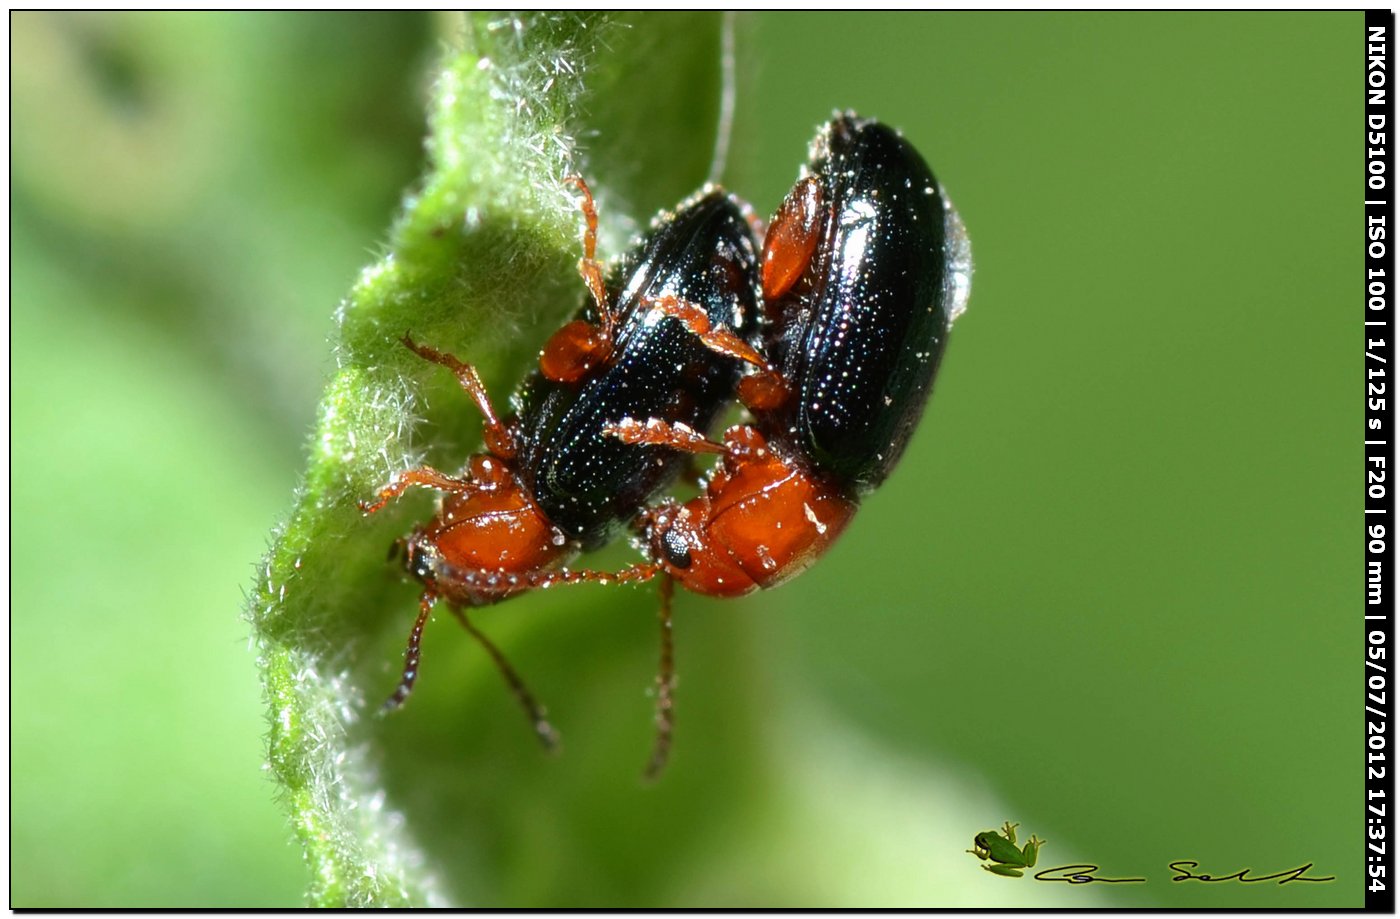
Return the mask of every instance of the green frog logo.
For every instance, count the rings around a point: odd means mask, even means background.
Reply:
[[[1016,827],[1020,825],[1006,822],[1001,832],[989,831],[976,834],[972,849],[966,851],[989,863],[982,866],[987,871],[1006,877],[1022,877],[1026,868],[1036,865],[1039,848],[1046,843],[1032,835],[1024,847],[1017,849]]]

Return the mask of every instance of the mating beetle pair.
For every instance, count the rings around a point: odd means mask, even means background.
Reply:
[[[889,127],[845,113],[827,124],[814,142],[806,172],[781,205],[758,247],[743,203],[711,187],[661,217],[610,279],[595,259],[596,210],[580,179],[587,228],[580,270],[592,301],[544,345],[537,370],[523,383],[517,415],[502,420],[470,365],[404,338],[413,351],[452,370],[484,415],[486,452],[472,457],[459,477],[422,467],[401,474],[363,509],[372,513],[413,484],[444,492],[438,515],[401,541],[406,567],[424,586],[400,684],[387,706],[401,705],[416,679],[422,628],[440,598],[497,661],[546,744],[555,740],[543,713],[501,655],[472,625],[461,608],[491,603],[528,589],[562,583],[662,581],[662,645],[657,704],[658,735],[647,774],[664,766],[670,747],[672,670],[670,603],[673,580],[702,595],[729,597],[776,585],[808,568],[845,529],[863,496],[878,486],[895,466],[922,412],[953,321],[966,304],[971,254],[960,222],[919,153]],[[640,535],[650,560],[611,573],[560,567],[579,552],[600,546],[625,525]],[[658,497],[697,453],[721,457],[700,495],[686,502]],[[736,397],[753,421],[731,427],[717,443],[705,435],[721,410]]]

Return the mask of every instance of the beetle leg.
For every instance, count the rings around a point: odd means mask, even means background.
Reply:
[[[648,582],[661,572],[661,565],[652,563],[635,563],[612,572],[584,569],[559,568],[521,572],[504,572],[500,570],[460,568],[439,559],[434,561],[432,567],[433,577],[439,584],[455,586],[464,590],[497,591],[506,596],[528,589],[547,589],[555,585],[585,583],[614,584],[631,584]]]
[[[621,421],[603,425],[603,434],[617,438],[627,444],[649,444],[666,446],[693,454],[719,454],[724,458],[712,474],[709,487],[712,491],[724,479],[731,464],[754,460],[763,460],[771,451],[767,441],[755,426],[747,424],[735,425],[726,430],[722,443],[707,439],[694,429],[679,423],[673,424],[654,418],[641,421],[624,417]],[[642,511],[641,519],[645,520],[655,509]]]
[[[421,642],[423,630],[430,616],[437,599],[435,591],[431,588],[426,588],[420,598],[420,612],[410,633],[405,655],[405,664],[400,682],[393,693],[382,707],[382,711],[387,712],[397,709],[405,702],[412,690],[416,680],[421,656]]]
[[[692,302],[683,300],[670,294],[659,297],[641,297],[640,306],[658,311],[679,321],[706,346],[717,353],[744,361],[762,370],[772,369],[761,354],[726,326],[713,324],[704,308]]]
[[[752,411],[765,411],[777,408],[788,398],[789,389],[780,372],[774,367],[756,350],[727,327],[713,325],[704,309],[696,304],[669,295],[658,298],[642,298],[641,303],[679,321],[706,346],[716,352],[742,361],[757,369],[739,380],[737,394],[741,402]]]
[[[425,466],[398,473],[390,484],[381,489],[377,494],[377,500],[373,502],[359,501],[359,509],[366,514],[375,513],[410,487],[416,485],[432,488],[447,492],[460,492],[472,490],[477,484],[468,479],[455,478],[430,467]]]
[[[601,263],[596,260],[596,249],[598,220],[596,206],[589,187],[581,176],[571,176],[565,179],[565,183],[578,189],[582,196],[580,206],[585,218],[584,254],[577,267],[593,298],[598,311],[605,338],[610,340],[614,318],[608,308]]]
[[[489,452],[502,459],[512,459],[515,454],[515,446],[509,430],[495,411],[485,387],[476,369],[470,364],[461,361],[454,356],[425,345],[417,344],[407,332],[402,340],[405,346],[426,360],[442,365],[453,372],[462,387],[474,401],[484,417],[484,439]]]
[[[498,647],[473,625],[463,610],[454,604],[449,609],[466,631],[477,640],[492,658],[501,674],[524,710],[537,736],[545,748],[551,752],[557,749],[560,736],[547,719],[545,710],[529,691],[523,680],[510,664]]]
[[[663,574],[660,583],[660,656],[658,673],[656,678],[657,694],[655,717],[657,732],[651,756],[644,772],[644,778],[649,781],[656,779],[668,762],[674,730],[673,694],[675,683],[673,641],[672,601],[675,581],[668,575]]]
[[[670,423],[653,417],[643,421],[626,417],[617,422],[604,424],[602,434],[614,437],[627,444],[649,444],[666,446],[693,454],[699,453],[722,454],[727,450],[725,445],[708,439],[701,433],[681,423]]]
[[[545,378],[562,383],[576,383],[595,367],[607,361],[612,353],[614,329],[616,320],[608,301],[601,264],[596,260],[597,214],[595,203],[586,182],[580,176],[570,176],[564,182],[577,188],[583,196],[579,203],[585,217],[584,256],[578,263],[578,270],[593,299],[598,317],[597,325],[581,318],[568,322],[549,338],[540,353],[540,369]]]
[[[770,319],[779,318],[771,314],[778,300],[788,293],[808,269],[820,240],[826,214],[821,183],[815,176],[810,176],[796,183],[783,202],[764,235],[761,275],[765,306],[770,312]]]
[[[603,584],[625,584],[642,583],[652,580],[661,572],[661,565],[653,563],[629,565],[614,572],[608,572],[589,569],[574,569],[564,568],[552,571],[539,572],[524,576],[520,579],[530,586],[545,589],[558,584],[596,583]]]

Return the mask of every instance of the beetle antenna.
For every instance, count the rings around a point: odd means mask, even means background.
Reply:
[[[660,580],[660,656],[658,673],[656,678],[657,694],[655,717],[657,732],[651,757],[644,772],[644,780],[655,781],[668,763],[674,729],[673,692],[675,683],[673,641],[672,601],[674,590],[674,579],[664,573]]]
[[[386,712],[392,711],[402,706],[412,691],[417,676],[421,654],[421,642],[423,630],[430,616],[437,599],[436,593],[431,589],[425,589],[420,598],[420,611],[411,631],[405,653],[405,662],[400,682],[391,696],[383,705],[381,711]]]
[[[519,675],[509,663],[500,649],[472,624],[464,611],[455,605],[450,605],[449,609],[463,627],[489,654],[513,693],[525,711],[535,733],[547,751],[552,752],[557,750],[559,743],[559,735],[548,720],[544,707],[540,705]]]

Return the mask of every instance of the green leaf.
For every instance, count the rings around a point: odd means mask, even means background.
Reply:
[[[549,332],[579,305],[580,214],[562,179],[572,174],[586,175],[600,204],[603,253],[613,253],[657,209],[673,204],[700,185],[709,167],[720,105],[720,19],[707,13],[609,17],[595,14],[534,14],[512,17],[473,14],[443,21],[451,48],[431,90],[427,172],[392,227],[385,253],[365,269],[340,308],[333,344],[336,369],[326,388],[293,511],[276,535],[249,601],[270,712],[269,762],[311,869],[310,901],[317,906],[397,906],[447,903],[451,893],[433,878],[437,840],[395,815],[381,782],[382,735],[365,726],[389,688],[380,652],[389,633],[403,641],[411,601],[384,561],[391,540],[429,512],[428,496],[410,496],[367,521],[355,506],[397,471],[418,461],[419,413],[436,423],[422,435],[445,465],[459,464],[479,439],[480,420],[448,375],[409,354],[397,341],[406,332],[476,363],[500,405]]]

